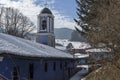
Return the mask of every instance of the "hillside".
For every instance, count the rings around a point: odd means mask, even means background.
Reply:
[[[67,39],[71,41],[77,41],[84,42],[85,40],[82,35],[75,30],[70,29],[66,28],[55,28],[55,38],[58,39]]]
[[[55,28],[55,38],[58,39],[70,39],[71,37],[71,33],[74,31],[72,29],[64,28]]]
[[[78,32],[76,30],[72,30],[74,31],[72,32],[70,41],[75,41],[86,42],[85,38]]]

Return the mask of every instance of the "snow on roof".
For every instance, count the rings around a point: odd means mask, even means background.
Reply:
[[[84,42],[69,42],[72,43],[74,49],[83,49],[91,47],[90,46],[88,43]]]
[[[69,43],[69,40],[67,39],[55,39],[55,42],[62,45],[66,47]]]
[[[85,58],[89,57],[89,54],[83,54],[78,53],[74,54],[74,57],[77,58]]]
[[[6,34],[0,33],[0,54],[7,53],[5,54],[10,54],[19,56],[34,57],[47,57],[62,58],[73,58],[73,56],[71,54],[63,52],[59,50],[49,46],[34,42],[27,40],[12,36]]]
[[[55,48],[61,50],[66,51],[66,47],[62,46],[55,46]]]
[[[100,48],[94,48],[86,50],[86,52],[109,52],[109,50],[102,48],[104,49]]]
[[[87,69],[91,67],[90,65],[77,65],[77,69],[78,68],[82,67],[80,68],[86,68]]]

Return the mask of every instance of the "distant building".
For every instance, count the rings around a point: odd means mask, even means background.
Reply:
[[[7,35],[0,33],[0,74],[9,80],[64,80],[70,76],[71,76],[71,72],[75,69],[73,56],[68,53],[63,52],[54,48],[44,45],[19,38]]]
[[[84,54],[86,54],[85,49],[90,47],[90,45],[85,42],[69,42],[69,43],[66,47],[69,52],[73,54],[79,53]]]
[[[91,56],[89,56],[91,60],[92,58],[95,62],[95,60],[99,60],[110,57],[108,55],[108,54],[110,51],[110,50],[103,48],[90,48],[86,49],[86,53],[87,53]]]

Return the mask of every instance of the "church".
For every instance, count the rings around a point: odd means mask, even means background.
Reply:
[[[38,21],[37,23],[38,23],[36,38],[36,42],[34,42],[27,40],[23,39],[13,36],[1,33],[0,34],[0,80],[69,80],[69,78],[72,74],[76,68],[75,65],[75,61],[76,61],[71,54],[67,53],[64,52],[54,48],[55,46],[54,26],[54,16],[50,10],[51,9],[49,9],[45,7],[40,13],[37,17]]]

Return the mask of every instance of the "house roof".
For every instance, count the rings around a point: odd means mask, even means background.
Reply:
[[[74,49],[83,49],[91,47],[90,46],[88,43],[84,42],[69,42],[72,43]]]
[[[86,52],[110,52],[110,50],[103,48],[90,48],[92,49],[87,49]]]
[[[1,33],[0,34],[0,54],[9,54],[18,56],[33,57],[37,57],[40,58],[38,57],[52,58],[50,57],[57,58],[73,58],[73,56],[71,54],[63,52],[59,50],[49,46],[38,43],[23,39],[9,35]]]
[[[89,56],[89,54],[85,54],[78,53],[74,54],[74,57],[77,58],[88,58]]]

